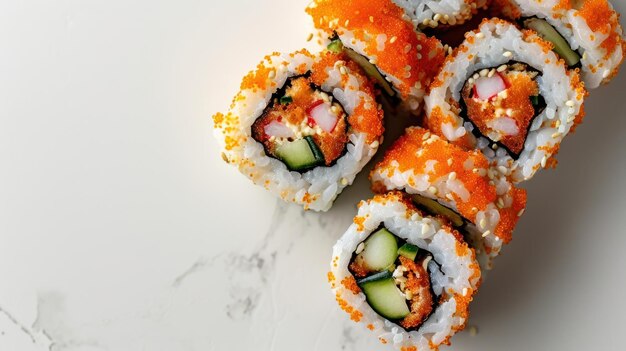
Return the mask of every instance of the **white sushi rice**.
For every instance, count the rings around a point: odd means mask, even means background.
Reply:
[[[385,196],[377,196],[367,202],[361,202],[358,212],[358,217],[365,218],[361,228],[358,224],[352,224],[333,248],[333,262],[330,269],[335,279],[333,290],[339,300],[344,302],[353,309],[363,314],[358,322],[370,328],[381,341],[392,345],[397,349],[414,346],[419,350],[431,350],[431,343],[435,348],[445,341],[465,324],[465,318],[457,314],[457,304],[462,303],[457,299],[471,297],[480,284],[480,274],[472,249],[465,250],[465,255],[459,255],[457,248],[458,242],[454,235],[436,219],[423,217],[418,212],[411,209],[401,200],[402,196],[398,193],[392,193]],[[359,244],[382,224],[393,234],[431,253],[439,266],[441,274],[435,274],[437,265],[429,264],[431,275],[433,291],[443,297],[433,313],[417,330],[408,332],[400,326],[384,318],[375,312],[366,301],[365,295],[361,292],[356,294],[339,282],[352,276],[348,268],[353,253]]]
[[[394,3],[404,9],[405,13],[409,16],[416,27],[436,27],[439,25],[455,25],[460,24],[472,17],[473,13],[478,9],[485,7],[487,0],[393,0]]]
[[[615,50],[607,55],[606,49],[600,46],[609,35],[614,35],[613,32],[605,33],[595,32],[590,28],[585,19],[580,15],[578,10],[574,8],[567,9],[557,8],[560,0],[509,0],[510,4],[519,11],[523,17],[538,17],[547,21],[564,37],[574,51],[579,51],[581,55],[582,71],[581,75],[586,87],[590,89],[596,88],[601,84],[609,81],[614,71],[618,68],[624,58],[623,45],[618,45]],[[620,25],[614,30],[623,38],[623,30]],[[608,5],[612,10],[612,5],[607,1]]]
[[[493,163],[495,167],[502,166],[508,169],[514,182],[520,182],[530,179],[538,169],[546,166],[547,159],[552,156],[552,152],[569,132],[582,107],[585,94],[581,94],[573,83],[576,72],[568,71],[553,51],[545,52],[542,46],[531,40],[539,38],[534,35],[526,38],[513,24],[495,19],[482,23],[477,31],[467,33],[463,44],[468,50],[456,50],[456,57],[447,60],[439,74],[438,79],[442,84],[432,89],[430,93],[425,99],[427,120],[436,107],[441,108],[443,114],[451,117],[454,123],[444,123],[441,127],[442,135],[451,142],[467,136],[472,139],[473,147],[482,151]],[[471,133],[474,127],[455,112],[451,105],[452,101],[461,101],[460,92],[467,79],[475,72],[482,69],[497,67],[511,61],[516,61],[525,63],[542,73],[537,79],[540,92],[548,106],[533,120],[522,152],[516,161],[502,148],[494,150],[490,147],[491,143],[484,137],[474,138]],[[474,44],[468,41],[470,37]]]
[[[251,127],[257,118],[261,116],[276,91],[285,84],[288,78],[305,73],[311,69],[316,58],[307,53],[297,53],[292,57],[286,54],[269,56],[263,63],[264,67],[275,69],[273,80],[277,83],[272,90],[246,89],[241,91],[231,107],[229,114],[238,117],[236,126],[216,126],[215,135],[222,148],[223,158],[228,162],[237,166],[242,174],[250,178],[255,184],[260,185],[285,200],[303,205],[306,210],[327,211],[341,192],[354,181],[355,177],[373,156],[382,142],[382,137],[370,144],[366,142],[368,135],[364,133],[358,133],[351,129],[348,134],[347,152],[330,167],[320,166],[303,173],[290,171],[283,162],[266,154],[263,145],[252,138]],[[367,107],[376,109],[378,105],[374,98],[359,89],[367,83],[361,77],[350,73],[348,68],[336,65],[327,68],[328,78],[321,87],[325,91],[331,93],[343,106],[347,115],[352,115],[359,104],[364,103]],[[237,146],[228,148],[228,139],[239,141]],[[342,81],[342,71],[348,75],[348,80]]]

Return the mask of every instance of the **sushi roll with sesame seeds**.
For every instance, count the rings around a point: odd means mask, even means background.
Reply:
[[[344,53],[363,67],[364,71],[371,77],[382,92],[393,101],[401,101],[400,107],[417,115],[422,109],[423,98],[430,82],[443,62],[445,55],[444,48],[438,40],[415,31],[412,23],[401,8],[389,0],[314,0],[306,10],[311,16],[314,24],[319,31],[321,43],[327,46],[328,50]]]
[[[409,195],[417,207],[433,216],[439,217],[461,233],[476,253],[482,269],[487,270],[492,268],[492,259],[498,255],[503,245],[511,241],[513,231],[525,208],[526,200],[526,190],[517,188],[507,181],[507,169],[490,169],[488,160],[477,150],[467,151],[444,140],[419,127],[410,127],[387,151],[383,160],[377,164],[370,174],[373,192],[382,193],[395,190],[401,191]]]
[[[564,62],[552,51],[552,45],[530,30],[520,31],[515,25],[499,19],[483,20],[478,29],[467,33],[464,42],[449,56],[430,88],[430,94],[425,98],[426,111],[425,122],[431,131],[462,147],[480,150],[490,161],[492,168],[505,168],[513,181],[517,183],[530,179],[538,169],[556,165],[554,157],[564,137],[581,121],[584,114],[583,101],[587,93],[577,71],[567,69]]]
[[[222,147],[222,157],[225,161],[238,167],[240,171],[254,182],[287,201],[298,203],[306,209],[321,211],[328,210],[339,193],[354,180],[355,176],[374,155],[382,141],[383,125],[383,113],[375,99],[374,88],[359,66],[340,54],[326,53],[315,56],[305,50],[286,55],[276,54],[268,56],[251,72],[243,79],[240,92],[235,96],[228,113],[214,115],[215,134]]]
[[[543,38],[553,44],[553,49],[566,63],[570,69],[580,68],[583,81],[588,89],[596,88],[601,84],[607,83],[616,75],[623,60],[626,49],[626,42],[623,37],[623,31],[619,21],[619,15],[613,8],[608,0],[496,0],[492,6],[494,11],[510,19],[515,20],[523,27],[535,31]]]
[[[336,299],[342,309],[349,314],[351,319],[369,329],[382,343],[391,345],[397,350],[436,350],[440,344],[449,344],[450,337],[464,327],[469,315],[468,307],[481,281],[481,272],[473,251],[455,230],[437,219],[429,217],[416,208],[409,198],[398,192],[391,192],[360,203],[358,213],[353,223],[334,246],[331,267],[328,277]]]

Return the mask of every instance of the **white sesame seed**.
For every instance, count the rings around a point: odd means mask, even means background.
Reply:
[[[547,160],[548,159],[544,156],[541,161],[541,167],[544,168],[546,167]]]
[[[526,209],[522,209],[518,212],[517,216],[520,217],[524,214],[525,210]]]
[[[432,186],[431,185],[428,189],[429,192],[434,195],[437,194],[438,190],[436,187]]]
[[[481,77],[488,76],[486,75],[490,72],[489,71],[488,69],[485,69],[481,70],[479,74],[480,74]]]
[[[486,237],[492,233],[488,230],[486,231],[482,234],[482,237]]]
[[[430,225],[426,224],[422,226],[422,235],[424,235],[428,233],[430,229]]]
[[[570,100],[569,100],[565,102],[566,106],[571,107],[573,107],[575,105],[574,101]]]
[[[501,165],[499,166],[498,167],[498,171],[504,175],[506,175],[507,171],[508,171],[507,168]]]
[[[451,158],[450,157],[447,161],[448,166],[451,166],[453,162],[453,159]]]
[[[406,65],[404,68],[404,70],[409,71],[411,70],[411,66],[410,65]]]
[[[503,56],[509,58],[513,56],[512,52],[508,51],[505,51],[503,54]]]
[[[390,39],[390,43],[394,43],[397,39],[397,38],[398,37],[394,36]]]
[[[374,17],[373,16],[369,16],[369,21],[373,23],[374,21]]]
[[[375,141],[371,143],[370,146],[370,147],[376,149],[374,148],[378,148],[379,144],[379,141]]]
[[[449,180],[455,180],[457,175],[456,172],[451,172],[448,177]]]
[[[442,18],[442,15],[438,13],[439,14],[435,14],[433,18],[433,20],[438,21]]]
[[[349,24],[349,20],[346,20],[344,24],[344,25],[346,28]]]
[[[426,140],[430,138],[431,135],[430,132],[427,132],[423,135],[422,140]]]
[[[416,47],[418,51],[421,51],[423,49],[422,45],[418,44]]]
[[[497,207],[502,208],[504,207],[504,202],[502,198],[500,198],[502,197],[498,198],[497,205]]]
[[[481,39],[483,39],[485,37],[484,33],[480,32],[476,34],[476,38]]]
[[[357,255],[361,253],[364,250],[365,246],[365,245],[362,241],[357,247],[355,252]]]
[[[345,66],[341,66],[339,70],[341,74],[346,75],[344,74],[348,74],[347,73]]]
[[[406,53],[408,53],[411,49],[412,45],[411,47],[411,44],[409,44],[405,46],[404,51]]]
[[[423,57],[421,53],[418,53],[417,56],[418,60],[421,60]]]
[[[467,288],[463,288],[462,293],[463,296],[467,296],[468,290]]]
[[[314,33],[309,33],[309,35],[308,35],[306,40],[307,42],[311,41],[314,35],[312,34]]]
[[[502,72],[506,70],[507,69],[507,65],[502,65],[497,68],[497,72]]]
[[[273,71],[270,71],[268,75],[269,79],[274,79],[276,75],[276,71],[275,70],[271,70]]]
[[[348,180],[346,178],[342,178],[341,180],[341,184],[344,186],[346,186],[348,184]]]
[[[452,195],[453,194],[448,193],[447,195],[446,193],[446,198],[451,201],[454,201],[454,199]]]
[[[603,73],[602,77],[604,78],[602,79],[606,79],[610,74],[610,71],[609,70],[605,70]]]
[[[479,223],[479,225],[481,228],[485,228],[487,223],[486,224],[486,219],[484,218],[482,218]]]

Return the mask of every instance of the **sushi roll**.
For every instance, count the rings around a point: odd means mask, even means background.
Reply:
[[[596,88],[601,84],[606,83],[617,74],[619,68],[624,59],[624,54],[626,50],[626,43],[623,38],[623,31],[619,21],[619,15],[613,8],[608,0],[586,0],[582,1],[566,0],[496,0],[493,5],[493,9],[504,16],[516,21],[525,28],[534,30],[543,38],[553,43],[553,49],[566,63],[569,68],[580,68],[583,81],[588,89]]]
[[[432,79],[443,62],[445,55],[443,47],[437,39],[428,37],[422,33],[416,32],[412,24],[401,8],[389,0],[314,0],[306,10],[311,16],[316,27],[320,32],[322,44],[326,44],[329,50],[343,52],[360,65],[386,95],[401,101],[400,108],[416,114],[421,111],[423,98]]]
[[[415,208],[409,199],[398,192],[391,192],[360,203],[354,222],[334,246],[332,263],[328,278],[338,303],[351,319],[372,331],[383,344],[390,344],[397,350],[436,350],[440,344],[449,344],[450,337],[464,327],[469,315],[468,307],[481,281],[481,273],[473,251],[456,231],[437,219],[428,217]]]
[[[383,160],[377,164],[370,174],[373,192],[382,193],[394,190],[402,191],[410,196],[416,206],[430,215],[438,216],[462,234],[471,247],[475,249],[482,270],[492,269],[492,259],[498,255],[503,245],[511,241],[513,231],[526,206],[526,191],[513,186],[502,172],[490,168],[488,160],[477,150],[467,151],[444,140],[419,127],[410,127],[387,151]]]
[[[222,157],[226,162],[234,165],[256,184],[260,185],[285,200],[297,203],[308,209],[319,211],[327,211],[340,192],[354,180],[355,176],[374,155],[382,141],[383,125],[383,113],[375,99],[374,88],[359,66],[342,55],[327,52],[316,57],[305,50],[286,55],[276,54],[268,56],[251,72],[243,79],[240,92],[235,96],[228,113],[213,116],[216,136],[222,148]]]
[[[468,149],[478,149],[490,160],[492,168],[504,168],[515,183],[530,179],[538,169],[554,165],[553,157],[558,150],[563,139],[576,124],[580,123],[584,114],[583,101],[587,93],[577,71],[567,70],[565,64],[552,50],[552,45],[530,30],[520,31],[515,25],[499,19],[483,20],[478,29],[466,33],[464,42],[450,55],[431,86],[430,94],[425,98],[426,112],[425,122],[430,130],[450,141]]]

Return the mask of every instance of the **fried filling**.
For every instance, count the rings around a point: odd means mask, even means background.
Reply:
[[[522,152],[530,125],[533,119],[542,109],[545,104],[539,93],[539,87],[536,79],[540,74],[524,63],[513,63],[494,68],[481,70],[468,79],[461,92],[467,118],[471,121],[481,134],[496,143],[506,148],[511,153],[517,156]]]
[[[300,140],[305,139],[312,141],[313,153],[321,153],[323,159],[321,163],[329,166],[343,154],[348,140],[347,132],[348,126],[346,119],[347,115],[342,106],[332,95],[328,94],[312,83],[308,76],[300,76],[289,79],[283,88],[274,95],[270,103],[263,113],[252,125],[252,137],[263,145],[267,153],[276,158],[283,160],[287,157],[280,152],[281,146]]]

